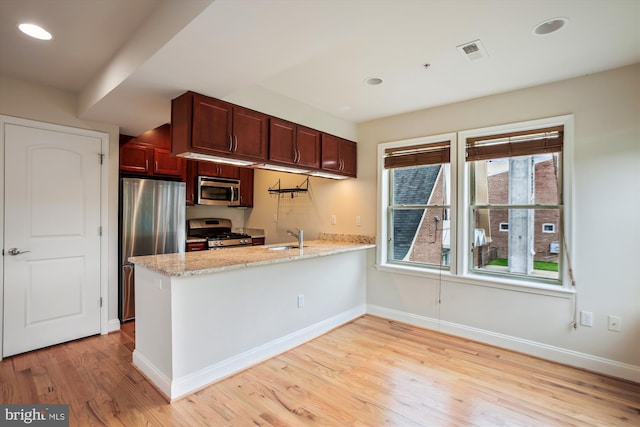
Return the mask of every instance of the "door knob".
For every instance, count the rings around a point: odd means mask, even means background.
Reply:
[[[19,249],[15,248],[11,248],[7,251],[9,255],[14,256],[25,253],[30,252],[32,251],[20,251]]]

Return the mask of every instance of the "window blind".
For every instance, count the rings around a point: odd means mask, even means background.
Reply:
[[[561,152],[563,144],[563,126],[545,128],[526,131],[492,135],[467,139],[466,144],[466,160],[471,161],[520,156],[548,153],[557,152]]]
[[[437,164],[450,163],[450,141],[443,141],[434,143],[406,147],[390,148],[385,150],[384,165],[385,169]]]

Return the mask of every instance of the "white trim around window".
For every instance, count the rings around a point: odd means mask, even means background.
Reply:
[[[572,188],[573,184],[573,146],[574,142],[573,115],[566,115],[529,121],[469,130],[458,132],[458,152],[463,154],[468,139],[505,133],[527,131],[555,126],[564,126],[564,140],[562,153],[563,185],[563,209],[564,223],[563,230],[565,242],[569,249],[573,247],[573,229],[574,225],[572,204],[573,200]],[[496,278],[472,272],[469,267],[469,258],[471,251],[471,240],[465,237],[464,232],[459,232],[456,243],[459,269],[456,271],[459,276],[483,281],[517,285],[523,285],[548,289],[549,285],[542,283],[538,284],[534,281],[522,280],[507,278]],[[461,207],[457,212],[458,221],[457,226],[458,230],[467,230],[470,222],[468,207],[470,202],[469,176],[470,170],[464,155],[459,155],[456,159],[458,170],[459,185],[457,195],[457,206]],[[568,268],[571,260],[567,259],[567,251],[564,251],[561,276],[563,281],[558,285],[551,285],[572,292]]]
[[[387,206],[389,205],[389,175],[390,171],[384,168],[384,162],[385,150],[400,147],[408,147],[440,142],[445,141],[451,141],[451,188],[455,189],[457,185],[456,170],[453,160],[457,155],[456,133],[447,133],[432,136],[382,143],[378,145],[378,172],[377,176],[378,180],[378,231],[379,241],[376,258],[377,266],[382,268],[388,267],[394,270],[399,266],[387,263],[388,245],[389,241],[388,218]],[[411,267],[399,267],[400,271],[405,271],[413,273],[426,272],[430,274],[436,271],[427,269]],[[452,197],[450,206],[451,212],[450,222],[455,224],[455,219],[454,215],[456,202],[455,197]],[[450,256],[450,271],[455,271],[456,268],[455,263],[456,258],[453,247]],[[455,230],[451,230],[450,238],[454,242],[456,238]]]
[[[378,144],[378,172],[377,176],[378,196],[378,231],[379,241],[376,257],[376,268],[382,271],[425,277],[447,277],[451,281],[478,285],[554,295],[569,294],[574,293],[568,271],[571,260],[567,260],[567,252],[572,253],[574,231],[573,204],[573,168],[574,120],[573,114],[504,125],[481,128]],[[563,188],[564,244],[570,250],[563,253],[564,259],[562,265],[562,284],[556,285],[507,277],[495,277],[470,271],[469,258],[471,251],[471,243],[465,231],[469,226],[469,170],[465,157],[467,139],[491,135],[544,128],[553,126],[564,126],[564,143],[562,152]],[[450,264],[448,272],[427,267],[399,265],[387,262],[389,237],[387,213],[389,204],[389,170],[384,169],[384,157],[386,149],[441,142],[445,140],[451,141],[451,195],[450,210],[451,232]]]

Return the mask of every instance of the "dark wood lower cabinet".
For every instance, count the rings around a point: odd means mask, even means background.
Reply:
[[[206,250],[207,248],[207,243],[205,242],[191,242],[186,244],[185,252],[199,251]]]
[[[265,238],[263,237],[261,238],[252,238],[252,246],[264,245],[265,243]]]

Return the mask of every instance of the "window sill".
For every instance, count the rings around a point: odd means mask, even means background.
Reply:
[[[446,276],[448,280],[453,277],[449,270],[444,270],[432,269],[408,266],[403,266],[392,264],[376,264],[375,267],[378,271],[407,275],[421,277],[430,278],[434,278],[436,279],[441,277]]]
[[[530,282],[494,277],[488,277],[470,274],[462,276],[455,275],[448,271],[431,270],[423,268],[392,265],[386,264],[376,264],[375,267],[378,271],[434,279],[438,279],[442,278],[447,281],[466,285],[487,287],[497,289],[502,289],[507,291],[520,292],[568,299],[573,297],[576,291],[572,288],[564,287],[560,285],[552,285],[541,283]]]

